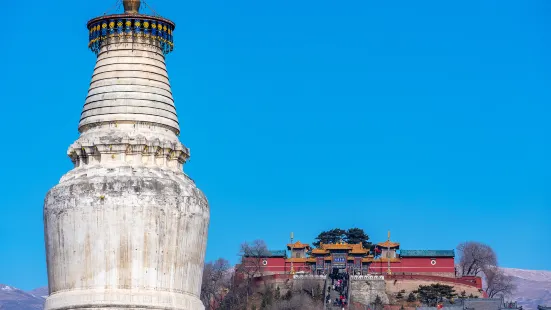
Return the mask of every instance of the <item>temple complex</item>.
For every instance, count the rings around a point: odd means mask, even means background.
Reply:
[[[429,275],[447,277],[455,277],[455,267],[454,262],[455,254],[454,250],[401,250],[398,242],[391,241],[390,236],[385,242],[380,242],[369,248],[364,248],[363,243],[349,244],[342,241],[329,244],[320,243],[319,247],[313,248],[308,244],[299,241],[287,245],[288,255],[285,250],[277,251],[269,251],[274,255],[265,255],[263,263],[264,274],[285,273],[293,273],[318,275],[329,274],[335,271],[345,272],[352,275],[362,275],[375,274],[379,275],[406,274]]]
[[[458,292],[464,292],[467,296],[480,297],[487,297],[482,288],[482,278],[477,276],[463,276],[456,273],[454,261],[456,252],[452,249],[401,249],[401,244],[391,239],[389,231],[387,240],[373,244],[367,242],[347,243],[342,240],[330,243],[320,242],[316,248],[300,241],[288,243],[286,250],[256,252],[252,255],[243,255],[241,263],[236,266],[237,281],[247,278],[252,279],[260,290],[267,285],[286,287],[296,285],[300,287],[309,281],[317,282],[317,286],[324,286],[324,291],[330,292],[329,288],[333,283],[335,278],[346,279],[344,289],[348,300],[360,309],[373,303],[378,296],[383,303],[388,303],[392,297],[417,290],[420,285],[443,284],[451,286]],[[330,300],[334,300],[336,296],[330,295]]]
[[[111,309],[152,309],[199,310],[205,308],[199,298],[200,293],[209,221],[209,206],[206,198],[191,179],[182,170],[190,155],[189,149],[179,141],[180,128],[164,58],[174,49],[173,39],[175,23],[157,15],[144,14],[141,0],[123,0],[123,13],[105,14],[91,20],[87,23],[88,47],[98,57],[78,126],[80,136],[69,148],[67,153],[74,166],[47,195],[44,204],[45,241],[46,245],[49,292],[45,305],[45,310]]]

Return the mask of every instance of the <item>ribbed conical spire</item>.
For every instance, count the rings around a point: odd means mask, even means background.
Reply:
[[[171,21],[161,18],[143,15],[124,15],[103,16],[92,20],[87,24],[90,31],[90,47],[98,56],[89,91],[82,113],[78,131],[84,132],[90,127],[113,122],[124,123],[149,123],[168,128],[176,134],[180,131],[177,117],[165,63],[165,54],[172,50],[172,34],[175,26]],[[139,9],[140,1],[133,1],[129,0],[124,2],[126,12],[131,13]]]
[[[178,134],[180,130],[168,75],[165,64],[165,58],[161,51],[158,47],[146,44],[133,44],[115,43],[109,44],[105,42],[99,54],[88,93],[82,112],[78,130],[84,133],[89,125],[111,122],[142,122],[156,124],[171,129],[174,133]]]

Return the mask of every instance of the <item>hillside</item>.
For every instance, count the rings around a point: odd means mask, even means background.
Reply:
[[[551,305],[551,271],[543,271],[527,270],[508,268],[503,268],[506,274],[513,277],[515,282],[517,285],[517,290],[514,294],[512,299],[518,301],[520,305],[522,305],[524,309],[531,310],[536,310],[538,305]]]
[[[510,268],[504,268],[506,274],[513,277],[518,289],[510,299],[518,301],[526,310],[536,310],[538,305],[551,305],[551,271],[546,271],[526,270]],[[44,299],[48,292],[46,287],[40,288],[26,292],[10,286],[0,284],[0,310],[39,310],[43,309]]]

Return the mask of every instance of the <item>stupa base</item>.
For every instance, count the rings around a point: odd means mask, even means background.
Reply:
[[[56,293],[47,298],[44,310],[124,310],[130,309],[137,310],[204,310],[205,308],[198,297],[190,294],[138,289],[88,289],[86,290],[75,290]]]

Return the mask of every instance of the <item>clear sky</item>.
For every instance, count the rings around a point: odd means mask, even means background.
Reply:
[[[148,0],[155,10],[176,22],[176,50],[166,59],[182,127],[181,140],[192,150],[192,159],[185,169],[211,201],[211,220],[206,259],[225,257],[235,263],[240,242],[263,238],[272,249],[283,249],[292,230],[301,242],[311,242],[321,229],[363,227],[375,242],[385,240],[388,229],[404,249],[453,249],[460,241],[475,240],[493,245],[503,266],[531,269],[551,269],[551,181],[550,148],[551,51],[550,38],[551,2],[543,0],[524,1],[490,0],[455,1],[309,0],[260,1],[256,0],[204,1]],[[6,27],[0,45],[2,78],[0,85],[2,147],[0,193],[0,282],[27,289],[47,284],[43,239],[42,208],[44,195],[72,167],[65,150],[78,137],[77,126],[95,62],[95,55],[87,49],[87,20],[103,13],[115,4],[114,0],[80,1],[3,1],[2,24]]]

